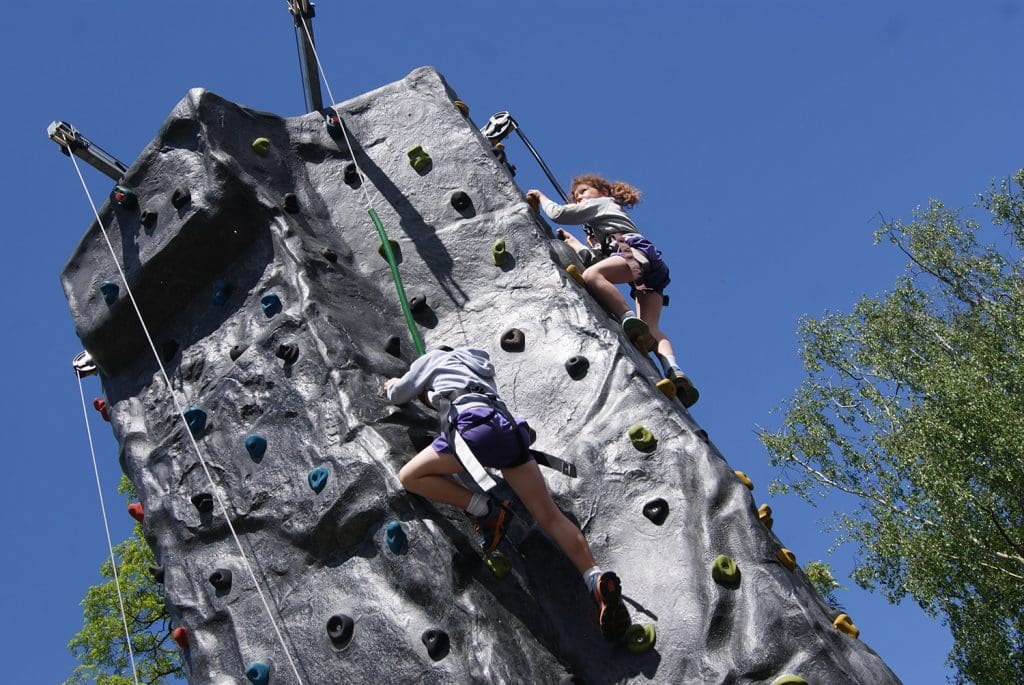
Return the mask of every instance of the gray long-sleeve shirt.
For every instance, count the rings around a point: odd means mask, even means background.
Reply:
[[[615,234],[628,233],[639,233],[638,229],[619,204],[612,197],[601,197],[588,199],[578,203],[560,205],[545,197],[540,204],[547,216],[557,223],[565,225],[576,225],[589,224],[596,238],[604,242],[605,238]]]
[[[497,390],[494,380],[495,371],[486,351],[465,347],[452,351],[434,350],[416,359],[405,374],[397,381],[389,386],[387,392],[387,399],[396,404],[403,404],[414,399],[424,391],[428,390],[428,401],[436,406],[435,397],[455,391],[463,390],[472,382],[480,383],[497,396]],[[481,395],[467,394],[458,398],[455,403],[461,411],[476,406],[488,406]]]

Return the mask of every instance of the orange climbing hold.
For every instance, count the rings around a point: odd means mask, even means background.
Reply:
[[[143,523],[144,517],[144,510],[141,502],[133,502],[128,505],[128,512],[134,519],[140,523]]]
[[[734,471],[734,473],[737,477],[748,489],[752,490],[754,489],[754,485],[752,481],[745,472],[738,470]]]
[[[780,548],[776,553],[776,557],[788,570],[793,571],[796,566],[796,556],[792,551],[786,548]]]
[[[187,650],[189,646],[189,637],[186,628],[182,627],[177,627],[172,632],[172,637],[182,651]]]
[[[758,516],[761,522],[769,529],[771,529],[773,525],[772,508],[766,503],[760,506],[758,510]]]

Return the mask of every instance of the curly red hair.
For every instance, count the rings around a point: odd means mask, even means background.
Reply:
[[[593,174],[583,174],[572,179],[570,193],[571,198],[574,194],[576,188],[580,185],[589,185],[602,193],[611,196],[619,205],[629,208],[641,202],[641,191],[622,181],[610,181],[600,176]]]

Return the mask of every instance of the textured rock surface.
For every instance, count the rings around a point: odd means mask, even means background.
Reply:
[[[602,310],[563,270],[573,258],[526,206],[520,191],[475,128],[452,104],[454,94],[435,71],[421,68],[405,79],[338,106],[353,137],[354,152],[330,137],[319,115],[286,119],[246,109],[199,89],[188,94],[130,169],[124,183],[138,194],[139,208],[102,207],[101,214],[182,404],[202,407],[209,417],[198,443],[306,682],[554,682],[570,671],[589,683],[650,680],[667,683],[767,683],[785,673],[799,673],[811,683],[886,683],[898,680],[864,643],[839,633],[802,573],[789,571],[775,558],[781,543],[759,520],[751,494],[680,404],[658,393],[654,367],[627,344]],[[657,625],[658,645],[640,656],[601,641],[580,576],[524,514],[513,531],[512,573],[500,582],[473,551],[471,529],[459,513],[403,495],[396,470],[433,435],[436,417],[417,406],[396,408],[383,401],[381,381],[402,372],[415,355],[366,205],[367,195],[402,252],[401,271],[409,296],[424,295],[428,306],[415,315],[428,345],[473,344],[491,352],[505,399],[539,431],[538,447],[577,463],[578,480],[545,471],[559,506],[582,525],[601,564],[620,573],[635,621]],[[189,629],[187,667],[191,683],[241,683],[251,662],[270,663],[272,684],[295,680],[219,510],[201,514],[192,497],[212,491],[171,402],[122,286],[115,303],[106,304],[98,284],[119,278],[102,237],[94,224],[64,269],[63,280],[78,333],[99,364],[123,467],[137,486],[146,511],[144,529],[165,571],[166,599],[176,625]],[[712,581],[711,562],[722,553],[737,561],[741,576],[734,588]],[[328,635],[328,621],[341,612],[355,619],[351,642],[337,648]],[[659,439],[653,453],[635,449],[625,431],[640,422]],[[447,631],[451,646],[432,660],[421,637],[429,628]],[[397,554],[385,544],[385,527],[400,518],[409,541]],[[430,168],[413,170],[405,151],[418,143],[433,158]],[[526,334],[523,351],[502,350],[501,335],[514,326]],[[670,509],[661,526],[644,516],[645,504],[662,497]],[[573,381],[563,363],[576,354],[589,359],[587,375]],[[244,438],[266,435],[268,447],[261,459],[250,457]],[[510,258],[501,268],[491,263],[491,245],[504,237]],[[364,189],[345,171],[354,153],[367,177]],[[328,472],[322,491],[314,492],[307,474],[321,466]],[[260,303],[267,294],[278,295],[282,310],[268,317]],[[450,199],[457,190],[468,194],[472,205],[456,211]],[[298,349],[293,363],[276,356],[282,343]],[[400,358],[385,352],[390,336],[400,337]],[[260,136],[271,142],[263,157],[251,145]],[[140,222],[143,211],[156,212],[156,222]]]

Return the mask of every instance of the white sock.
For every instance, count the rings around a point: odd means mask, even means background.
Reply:
[[[628,318],[637,318],[635,312],[632,310],[627,310],[622,316],[620,320],[621,321],[622,321]]]
[[[657,354],[662,364],[665,374],[669,373],[673,370],[679,368],[674,355],[667,355]]]
[[[583,573],[583,579],[590,592],[593,593],[596,587],[599,577],[602,572],[599,566],[595,565]]]
[[[489,509],[488,504],[488,496],[478,493],[473,493],[469,504],[464,511],[471,516],[480,517],[486,515]]]

